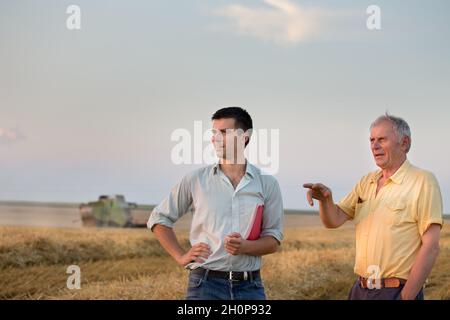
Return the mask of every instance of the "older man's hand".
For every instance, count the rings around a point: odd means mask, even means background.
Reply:
[[[307,193],[307,199],[310,205],[313,206],[314,204],[313,199],[315,199],[321,201],[325,201],[329,199],[331,199],[332,193],[330,189],[324,185],[320,183],[305,183],[302,187],[309,189]]]

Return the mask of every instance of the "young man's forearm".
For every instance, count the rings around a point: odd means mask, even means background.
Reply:
[[[167,226],[157,224],[153,228],[153,232],[163,248],[178,262],[180,258],[186,251],[180,245],[172,228],[166,227]]]
[[[274,253],[278,250],[279,246],[279,243],[274,237],[270,236],[267,236],[263,237],[259,238],[261,239],[250,241],[252,240],[246,240],[246,245],[244,245],[244,249],[242,253],[243,254],[245,254],[255,256],[261,256]]]

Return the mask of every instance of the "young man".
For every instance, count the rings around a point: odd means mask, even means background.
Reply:
[[[213,135],[212,140],[219,160],[217,164],[204,167],[187,175],[174,187],[169,195],[153,211],[148,222],[148,227],[152,230],[162,246],[179,264],[190,270],[187,299],[265,299],[265,293],[260,274],[261,256],[276,252],[282,240],[283,209],[280,188],[274,177],[262,173],[245,159],[244,150],[250,140],[253,125],[251,117],[243,108],[231,107],[218,110],[212,117]],[[181,247],[172,228],[173,224],[190,209],[194,210],[190,233],[191,247],[187,252]]]
[[[439,185],[433,174],[411,165],[406,157],[411,145],[411,135],[409,125],[402,119],[387,114],[378,118],[371,126],[370,140],[372,153],[376,164],[380,169],[363,177],[349,194],[336,205],[333,200],[331,190],[320,183],[315,184],[309,183],[303,186],[309,189],[307,197],[312,206],[313,198],[319,200],[320,208],[320,216],[326,228],[337,228],[350,219],[354,220],[356,227],[356,259],[354,271],[359,276],[349,295],[349,299],[380,299],[384,300],[399,299],[423,299],[423,286],[438,255],[440,230],[443,223],[442,210],[442,200]]]

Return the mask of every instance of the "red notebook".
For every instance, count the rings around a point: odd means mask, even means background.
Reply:
[[[255,240],[259,239],[261,234],[262,228],[263,219],[264,205],[257,205],[255,211],[252,216],[249,227],[246,233],[245,239],[248,240]]]

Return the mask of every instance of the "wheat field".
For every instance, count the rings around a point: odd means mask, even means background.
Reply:
[[[33,227],[0,227],[0,299],[184,299],[187,282],[187,271],[180,267],[163,251],[150,231],[143,229],[97,229],[93,228],[69,229]],[[346,299],[349,290],[356,277],[353,273],[354,251],[354,231],[351,227],[335,230],[327,230],[318,226],[298,227],[294,225],[285,230],[285,239],[278,253],[264,257],[262,273],[268,299]],[[450,299],[450,228],[447,223],[441,233],[441,251],[425,291],[426,299]],[[81,272],[81,289],[68,290],[66,286],[67,276],[66,270],[69,265],[79,265]],[[178,230],[177,233],[183,246],[188,247],[187,230]]]

